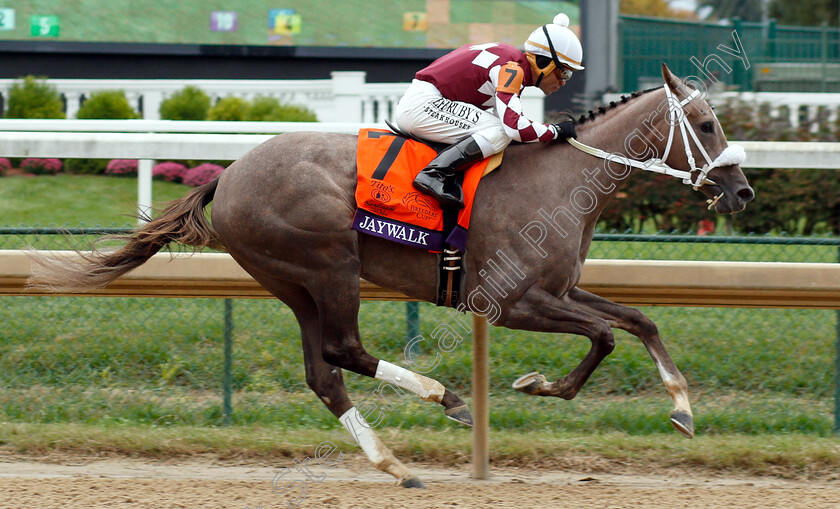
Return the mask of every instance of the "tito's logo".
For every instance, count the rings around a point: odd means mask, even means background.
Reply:
[[[388,203],[391,199],[391,195],[387,192],[381,189],[373,189],[371,192],[371,196],[373,199],[382,203]]]

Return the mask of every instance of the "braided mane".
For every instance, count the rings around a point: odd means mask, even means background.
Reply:
[[[619,102],[612,101],[607,105],[598,106],[597,110],[591,110],[587,113],[580,116],[576,123],[579,125],[587,121],[592,121],[596,116],[601,115],[621,104],[627,103],[630,100],[645,94],[662,88],[662,86],[652,88],[641,91],[632,92],[629,97],[625,95],[621,95]]]

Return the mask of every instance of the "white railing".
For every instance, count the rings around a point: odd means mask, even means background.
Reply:
[[[798,127],[803,124],[811,124],[814,131],[817,127],[816,123],[822,115],[829,124],[835,124],[840,116],[840,93],[798,93],[776,92],[712,92],[707,97],[708,102],[714,106],[722,105],[730,101],[741,101],[754,106],[754,112],[758,114],[759,106],[766,105],[767,111],[771,118],[777,119],[785,116],[788,123],[793,127]],[[619,101],[622,94],[606,94],[601,98],[605,104],[611,101]]]
[[[785,114],[791,126],[798,127],[803,123],[810,123],[816,129],[815,123],[820,120],[821,110],[827,122],[833,124],[837,121],[840,104],[840,93],[793,93],[771,92],[722,92],[711,97],[712,104],[722,104],[728,101],[742,101],[756,106],[767,105],[771,118],[780,118]],[[757,106],[754,111],[758,111]]]
[[[353,134],[366,127],[386,128],[385,123],[267,122],[231,122],[144,120],[60,120],[0,119],[0,157],[37,157],[163,159],[234,160],[272,135],[289,132],[327,132]],[[840,169],[840,143],[733,141],[744,146],[748,155],[743,167],[754,168]]]
[[[151,169],[155,160],[235,160],[256,146],[278,133],[311,131],[356,134],[361,127],[386,127],[382,124],[267,122],[210,122],[123,120],[77,120],[73,121],[0,119],[0,157],[35,157],[123,159],[140,159],[138,185],[138,206],[141,213],[150,212],[152,202]],[[749,168],[840,169],[840,143],[794,142],[763,142],[741,141],[748,154],[747,162],[741,166]]]
[[[331,79],[313,80],[98,80],[76,79],[48,79],[47,83],[55,88],[63,96],[66,103],[66,115],[69,120],[75,118],[81,103],[93,93],[106,90],[123,90],[131,105],[147,120],[160,120],[159,109],[162,101],[189,85],[197,87],[209,95],[212,103],[224,97],[233,96],[251,99],[259,95],[277,98],[282,102],[302,105],[312,110],[321,122],[380,122],[393,119],[393,112],[397,103],[408,87],[409,83],[366,83],[366,72],[356,71],[336,71],[331,73]],[[522,96],[522,102],[525,113],[533,120],[543,122],[545,94],[536,89],[526,89]],[[7,104],[10,89],[17,80],[0,79],[0,93]]]

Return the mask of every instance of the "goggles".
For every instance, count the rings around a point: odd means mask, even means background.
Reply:
[[[558,77],[559,77],[561,81],[566,81],[570,80],[573,74],[573,70],[564,66],[565,67],[559,68],[557,69],[558,73]]]

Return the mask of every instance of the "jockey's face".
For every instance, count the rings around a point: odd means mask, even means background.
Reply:
[[[564,66],[554,70],[553,72],[545,76],[538,87],[547,95],[549,95],[558,90],[560,87],[565,85],[567,81],[571,76],[571,70]]]

